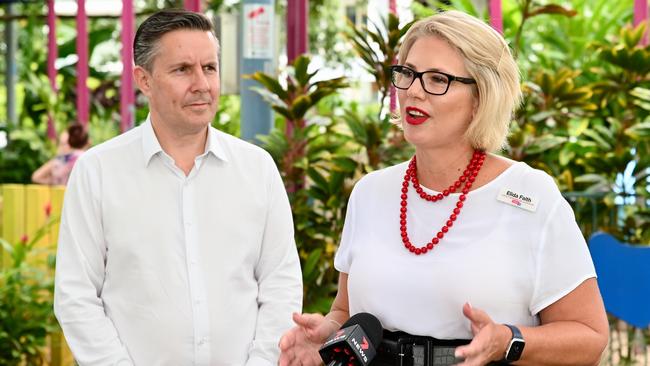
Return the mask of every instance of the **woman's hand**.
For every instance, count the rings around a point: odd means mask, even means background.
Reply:
[[[470,303],[466,303],[463,307],[463,314],[471,321],[471,329],[474,337],[470,344],[463,346],[457,348],[455,356],[465,360],[457,365],[462,366],[481,366],[493,361],[498,361],[503,359],[508,342],[511,337],[511,331],[504,325],[494,323],[487,313],[480,309],[471,307]]]
[[[279,347],[281,352],[279,362],[280,366],[313,366],[323,364],[318,351],[329,335],[335,330],[336,324],[327,320],[322,314],[301,314],[293,313],[293,320],[297,325],[285,333],[280,340]]]

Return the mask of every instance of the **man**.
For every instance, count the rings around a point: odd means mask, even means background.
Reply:
[[[55,298],[55,312],[74,355],[80,365],[277,365],[277,343],[283,331],[291,327],[291,313],[301,311],[302,284],[289,203],[278,171],[269,155],[261,149],[211,128],[219,96],[218,45],[209,20],[203,15],[180,10],[163,10],[146,19],[137,31],[134,43],[135,81],[149,101],[150,113],[146,122],[128,132],[90,150],[78,160],[70,179],[63,209],[57,258]]]

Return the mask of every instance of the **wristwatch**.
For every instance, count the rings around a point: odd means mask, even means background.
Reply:
[[[523,352],[525,345],[525,341],[519,329],[515,326],[507,324],[503,324],[510,329],[512,333],[512,337],[510,341],[506,350],[504,359],[505,363],[510,363],[519,360]]]

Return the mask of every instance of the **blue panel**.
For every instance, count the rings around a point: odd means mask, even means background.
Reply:
[[[277,61],[276,49],[274,36],[275,32],[275,18],[273,14],[274,0],[242,0],[241,5],[242,18],[240,36],[240,74],[241,118],[241,138],[251,142],[260,142],[255,138],[259,135],[265,135],[269,133],[273,125],[273,112],[269,105],[256,93],[249,88],[253,86],[262,87],[256,81],[242,77],[259,71],[274,75]],[[268,30],[268,37],[259,37],[260,28],[250,27],[252,23],[246,18],[252,16],[244,10],[249,6],[258,6],[261,5],[270,6],[270,11],[266,11],[264,16],[270,16],[270,22]]]
[[[644,246],[633,246],[620,242],[609,234],[597,233],[590,238],[589,246],[598,277],[598,282],[605,305],[608,312],[632,325],[641,328],[648,328],[650,324],[650,247]]]

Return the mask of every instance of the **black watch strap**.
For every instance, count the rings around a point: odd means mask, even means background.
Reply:
[[[510,329],[512,333],[512,337],[507,347],[504,358],[504,362],[508,363],[516,361],[520,359],[525,345],[525,341],[521,332],[517,327],[512,325],[504,324],[506,326]]]

